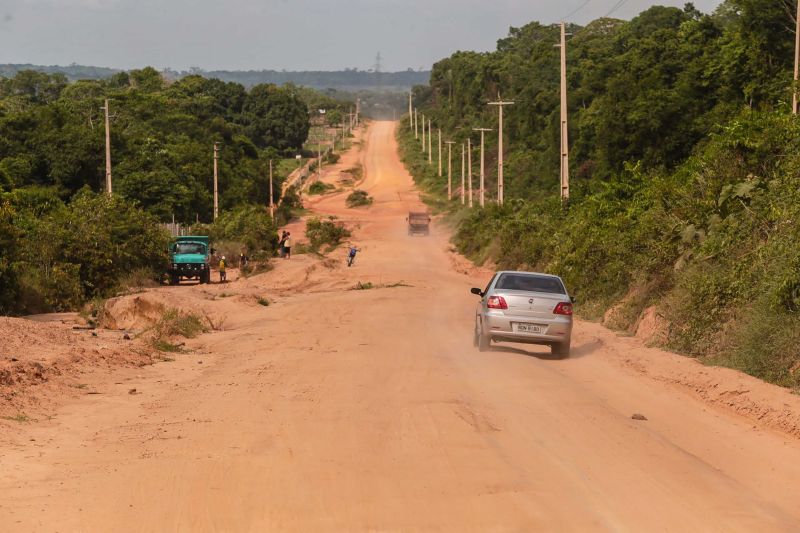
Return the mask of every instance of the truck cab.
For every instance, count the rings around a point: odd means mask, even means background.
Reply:
[[[210,252],[208,236],[181,236],[174,239],[170,245],[170,263],[167,270],[170,285],[178,285],[182,279],[197,279],[201,283],[210,283]]]

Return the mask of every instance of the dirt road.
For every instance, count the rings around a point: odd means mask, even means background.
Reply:
[[[482,272],[463,273],[447,250],[447,236],[441,227],[429,238],[406,236],[404,215],[417,201],[410,179],[397,158],[393,122],[377,122],[369,130],[362,155],[366,176],[363,186],[376,199],[371,209],[345,210],[343,193],[325,196],[312,204],[317,213],[336,214],[354,227],[354,240],[363,250],[352,268],[343,267],[344,251],[336,251],[326,263],[311,256],[296,256],[265,275],[229,284],[226,292],[266,291],[274,301],[269,308],[226,300],[227,328],[188,342],[191,351],[165,363],[93,378],[98,393],[67,404],[50,420],[28,425],[0,453],[0,531],[554,531],[577,530],[654,531],[800,531],[800,441],[779,427],[775,408],[758,417],[735,411],[739,397],[757,412],[756,398],[791,411],[798,406],[796,396],[725,370],[709,368],[617,336],[595,324],[577,323],[569,360],[551,360],[546,349],[507,346],[482,354],[470,345],[474,299],[468,289],[489,280]],[[370,290],[347,290],[359,282],[374,284]],[[632,420],[640,412],[648,420]]]

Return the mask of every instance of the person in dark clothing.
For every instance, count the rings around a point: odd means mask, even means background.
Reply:
[[[351,245],[349,249],[347,263],[348,267],[352,266],[353,263],[355,259],[357,252],[360,251],[355,245]]]
[[[279,241],[279,254],[281,258],[284,258],[286,254],[286,249],[285,244],[288,234],[288,232],[284,230]]]
[[[285,238],[283,247],[284,251],[284,259],[290,259],[291,253],[291,236],[289,232],[286,232],[286,238]]]

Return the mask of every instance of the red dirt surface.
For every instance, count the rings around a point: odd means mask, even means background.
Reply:
[[[485,285],[491,273],[471,266],[448,250],[448,230],[436,225],[430,238],[407,237],[404,218],[409,209],[421,207],[411,179],[398,160],[394,122],[377,122],[367,131],[361,151],[354,151],[322,178],[334,183],[338,172],[362,160],[366,176],[359,186],[376,199],[370,208],[346,209],[347,190],[311,199],[309,206],[317,214],[339,216],[354,232],[353,240],[362,250],[353,267],[346,267],[342,248],[323,258],[308,254],[277,261],[271,272],[223,285],[158,288],[108,304],[106,321],[119,327],[145,327],[161,308],[174,307],[196,313],[215,325],[212,332],[191,340],[171,361],[136,368],[136,360],[98,365],[102,342],[108,351],[132,353],[137,341],[119,341],[120,332],[73,332],[68,325],[43,327],[9,319],[6,334],[19,339],[1,349],[5,358],[23,349],[37,356],[66,361],[81,349],[91,354],[48,376],[49,382],[68,383],[77,376],[97,395],[64,395],[60,389],[43,387],[39,410],[50,414],[35,421],[3,421],[0,449],[0,523],[5,531],[537,531],[541,530],[710,531],[800,531],[800,399],[788,391],[727,369],[706,367],[693,360],[648,347],[637,337],[622,337],[594,323],[576,321],[571,358],[554,361],[545,348],[501,344],[484,354],[471,346],[475,299],[468,288]],[[302,234],[302,222],[292,226],[296,241]]]

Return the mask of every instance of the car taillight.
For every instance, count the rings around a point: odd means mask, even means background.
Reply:
[[[571,303],[561,302],[558,303],[553,312],[554,314],[559,315],[573,315],[573,307]]]
[[[487,301],[487,307],[491,309],[508,309],[508,306],[505,300],[502,296],[491,296]]]

